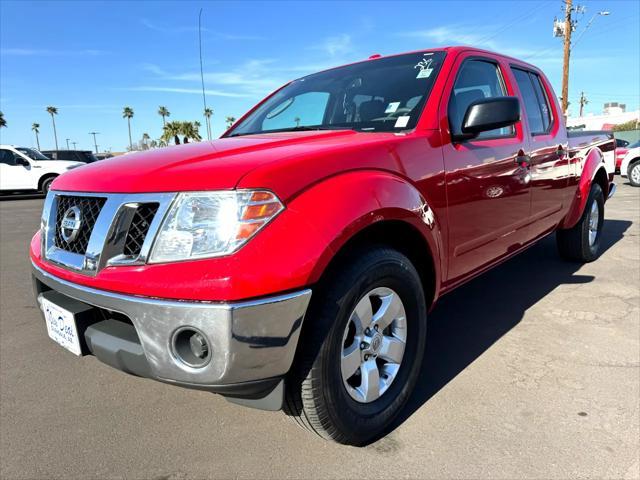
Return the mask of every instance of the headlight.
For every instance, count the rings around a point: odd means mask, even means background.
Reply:
[[[285,208],[274,193],[266,191],[219,191],[217,192],[192,192],[179,194],[163,222],[155,241],[149,261],[150,263],[167,262],[227,255],[237,250]]]

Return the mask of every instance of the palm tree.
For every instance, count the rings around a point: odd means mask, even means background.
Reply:
[[[189,143],[189,138],[196,141],[200,141],[201,137],[198,130],[200,124],[196,125],[197,122],[191,122],[185,121],[187,122],[181,122],[181,133],[183,136],[183,143]]]
[[[213,114],[213,109],[209,108],[205,108],[204,111],[204,115],[206,120],[207,128],[207,137],[209,141],[212,137],[211,132],[210,118]]]
[[[295,117],[294,120],[295,124],[296,122],[296,127],[299,127],[301,119],[299,118],[301,117]]]
[[[130,121],[133,116],[134,116],[134,112],[132,108],[128,106],[125,106],[123,110],[122,116],[127,119],[128,124],[129,142],[129,146],[130,150],[133,150]]]
[[[234,123],[236,120],[236,118],[232,116],[227,116],[226,119],[227,128],[231,128],[231,127]]]
[[[158,111],[157,113],[162,117],[163,121],[163,128],[166,124],[166,117],[170,117],[170,113],[166,106],[159,106]]]
[[[7,128],[7,123],[4,117],[4,115],[0,110],[0,128],[5,127],[3,128]]]
[[[143,143],[146,147],[147,145],[147,141],[151,138],[149,134],[145,132],[142,136]]]
[[[182,133],[182,122],[176,121],[172,121],[165,124],[163,128],[163,133],[160,139],[167,144],[172,138],[177,146],[181,143],[179,137]]]
[[[34,122],[32,125],[32,131],[34,131],[36,136],[38,150],[40,150],[39,137],[39,132],[40,124]]]
[[[58,111],[56,107],[52,106],[47,106],[46,108],[47,114],[48,112],[51,116],[53,125],[54,135],[56,150],[58,150],[57,133],[54,116],[58,114]]]

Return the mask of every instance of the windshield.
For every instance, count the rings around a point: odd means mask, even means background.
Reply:
[[[50,160],[50,159],[37,150],[29,148],[21,147],[19,147],[15,149],[17,150],[30,158],[34,160]]]
[[[394,132],[415,128],[444,58],[444,52],[420,52],[367,61],[310,75],[294,81],[276,93],[234,128],[229,136],[233,136],[282,131],[334,129],[351,129],[363,131],[379,131]]]

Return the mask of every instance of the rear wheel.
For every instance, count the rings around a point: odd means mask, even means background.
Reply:
[[[636,160],[636,161],[630,164],[628,168],[628,178],[631,185],[636,187],[640,187],[640,160]]]
[[[305,322],[306,327],[293,370],[288,380],[285,411],[302,425],[323,437],[345,444],[360,445],[366,444],[381,436],[406,403],[416,383],[424,352],[426,337],[426,305],[419,275],[409,260],[397,251],[384,247],[376,247],[360,253],[358,258],[345,265],[318,286]]]
[[[583,214],[580,220],[574,227],[564,230],[558,230],[556,233],[557,244],[560,255],[567,260],[582,262],[590,262],[594,260],[598,257],[600,248],[600,240],[604,219],[604,197],[600,184],[594,183],[591,188]]]

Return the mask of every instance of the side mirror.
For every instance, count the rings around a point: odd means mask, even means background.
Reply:
[[[457,140],[471,139],[477,136],[479,133],[513,125],[520,120],[520,105],[517,97],[495,97],[476,101],[470,104],[466,111],[462,125],[462,135],[458,136]]]
[[[15,164],[18,165],[22,165],[27,167],[31,165],[29,161],[22,157],[17,155],[15,155]]]

